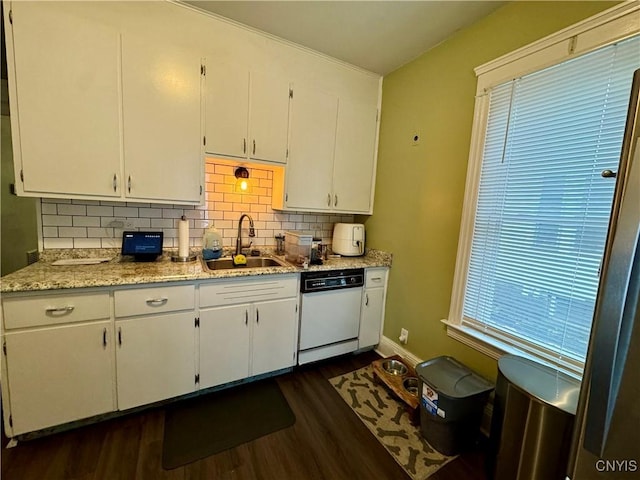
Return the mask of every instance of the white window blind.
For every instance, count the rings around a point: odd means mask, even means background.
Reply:
[[[585,358],[607,231],[615,181],[601,176],[603,169],[617,170],[633,71],[640,67],[640,37],[635,37],[495,87],[491,91],[470,257],[464,294],[462,324],[524,350],[580,366]]]

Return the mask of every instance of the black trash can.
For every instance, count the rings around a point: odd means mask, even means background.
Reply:
[[[494,386],[493,384],[450,356],[441,356],[416,365],[416,373],[420,380],[420,419],[422,436],[438,451],[446,455],[455,455],[471,447],[476,440],[482,418],[484,406]]]

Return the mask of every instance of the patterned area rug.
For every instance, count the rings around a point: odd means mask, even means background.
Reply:
[[[402,402],[391,396],[384,387],[375,382],[371,365],[331,379],[330,383],[339,393],[348,405],[356,412],[363,422],[413,480],[423,480],[427,478],[444,465],[455,458],[443,455],[431,447],[422,436],[419,426],[414,426],[410,423],[409,416]]]

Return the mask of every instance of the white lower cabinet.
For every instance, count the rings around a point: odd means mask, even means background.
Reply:
[[[195,366],[194,362],[195,340],[194,312],[181,313],[116,321],[117,346],[116,351],[118,403],[119,411],[177,396],[195,391]]]
[[[206,388],[294,366],[297,352],[298,300],[297,275],[279,280],[275,277],[258,280],[252,279],[225,281],[200,286],[200,360],[199,364],[200,388]],[[255,301],[260,298],[269,298],[269,300]],[[229,303],[233,305],[215,306]]]
[[[109,412],[115,410],[113,390],[114,372],[111,345],[113,338],[112,324],[108,320],[88,324],[59,326],[31,330],[5,333],[6,362],[8,391],[10,398],[10,431],[13,436],[50,427]]]
[[[200,388],[206,388],[293,366],[295,362],[296,346],[295,337],[297,316],[296,312],[297,300],[294,298],[222,307],[200,311]]]
[[[358,337],[358,348],[365,348],[379,344],[382,326],[384,318],[384,309],[386,293],[386,283],[388,268],[367,268],[365,274],[365,287],[363,291],[362,298],[359,336]]]
[[[146,288],[121,290],[115,292],[116,365],[117,373],[118,409],[123,410],[196,391],[195,362],[196,340],[195,285],[179,285],[177,286],[157,286]]]

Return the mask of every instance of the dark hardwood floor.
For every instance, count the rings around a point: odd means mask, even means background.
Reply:
[[[161,461],[164,420],[164,408],[160,407],[37,439],[19,443],[16,448],[6,449],[3,441],[1,473],[3,480],[91,480],[95,479],[116,480],[206,480],[275,480],[410,479],[328,382],[330,378],[364,366],[378,358],[373,351],[358,355],[341,357],[310,366],[297,368],[294,372],[278,377],[278,382],[297,418],[294,426],[177,469],[167,471],[162,468]],[[431,476],[432,480],[485,480],[483,451],[480,447],[475,451],[462,455]]]

